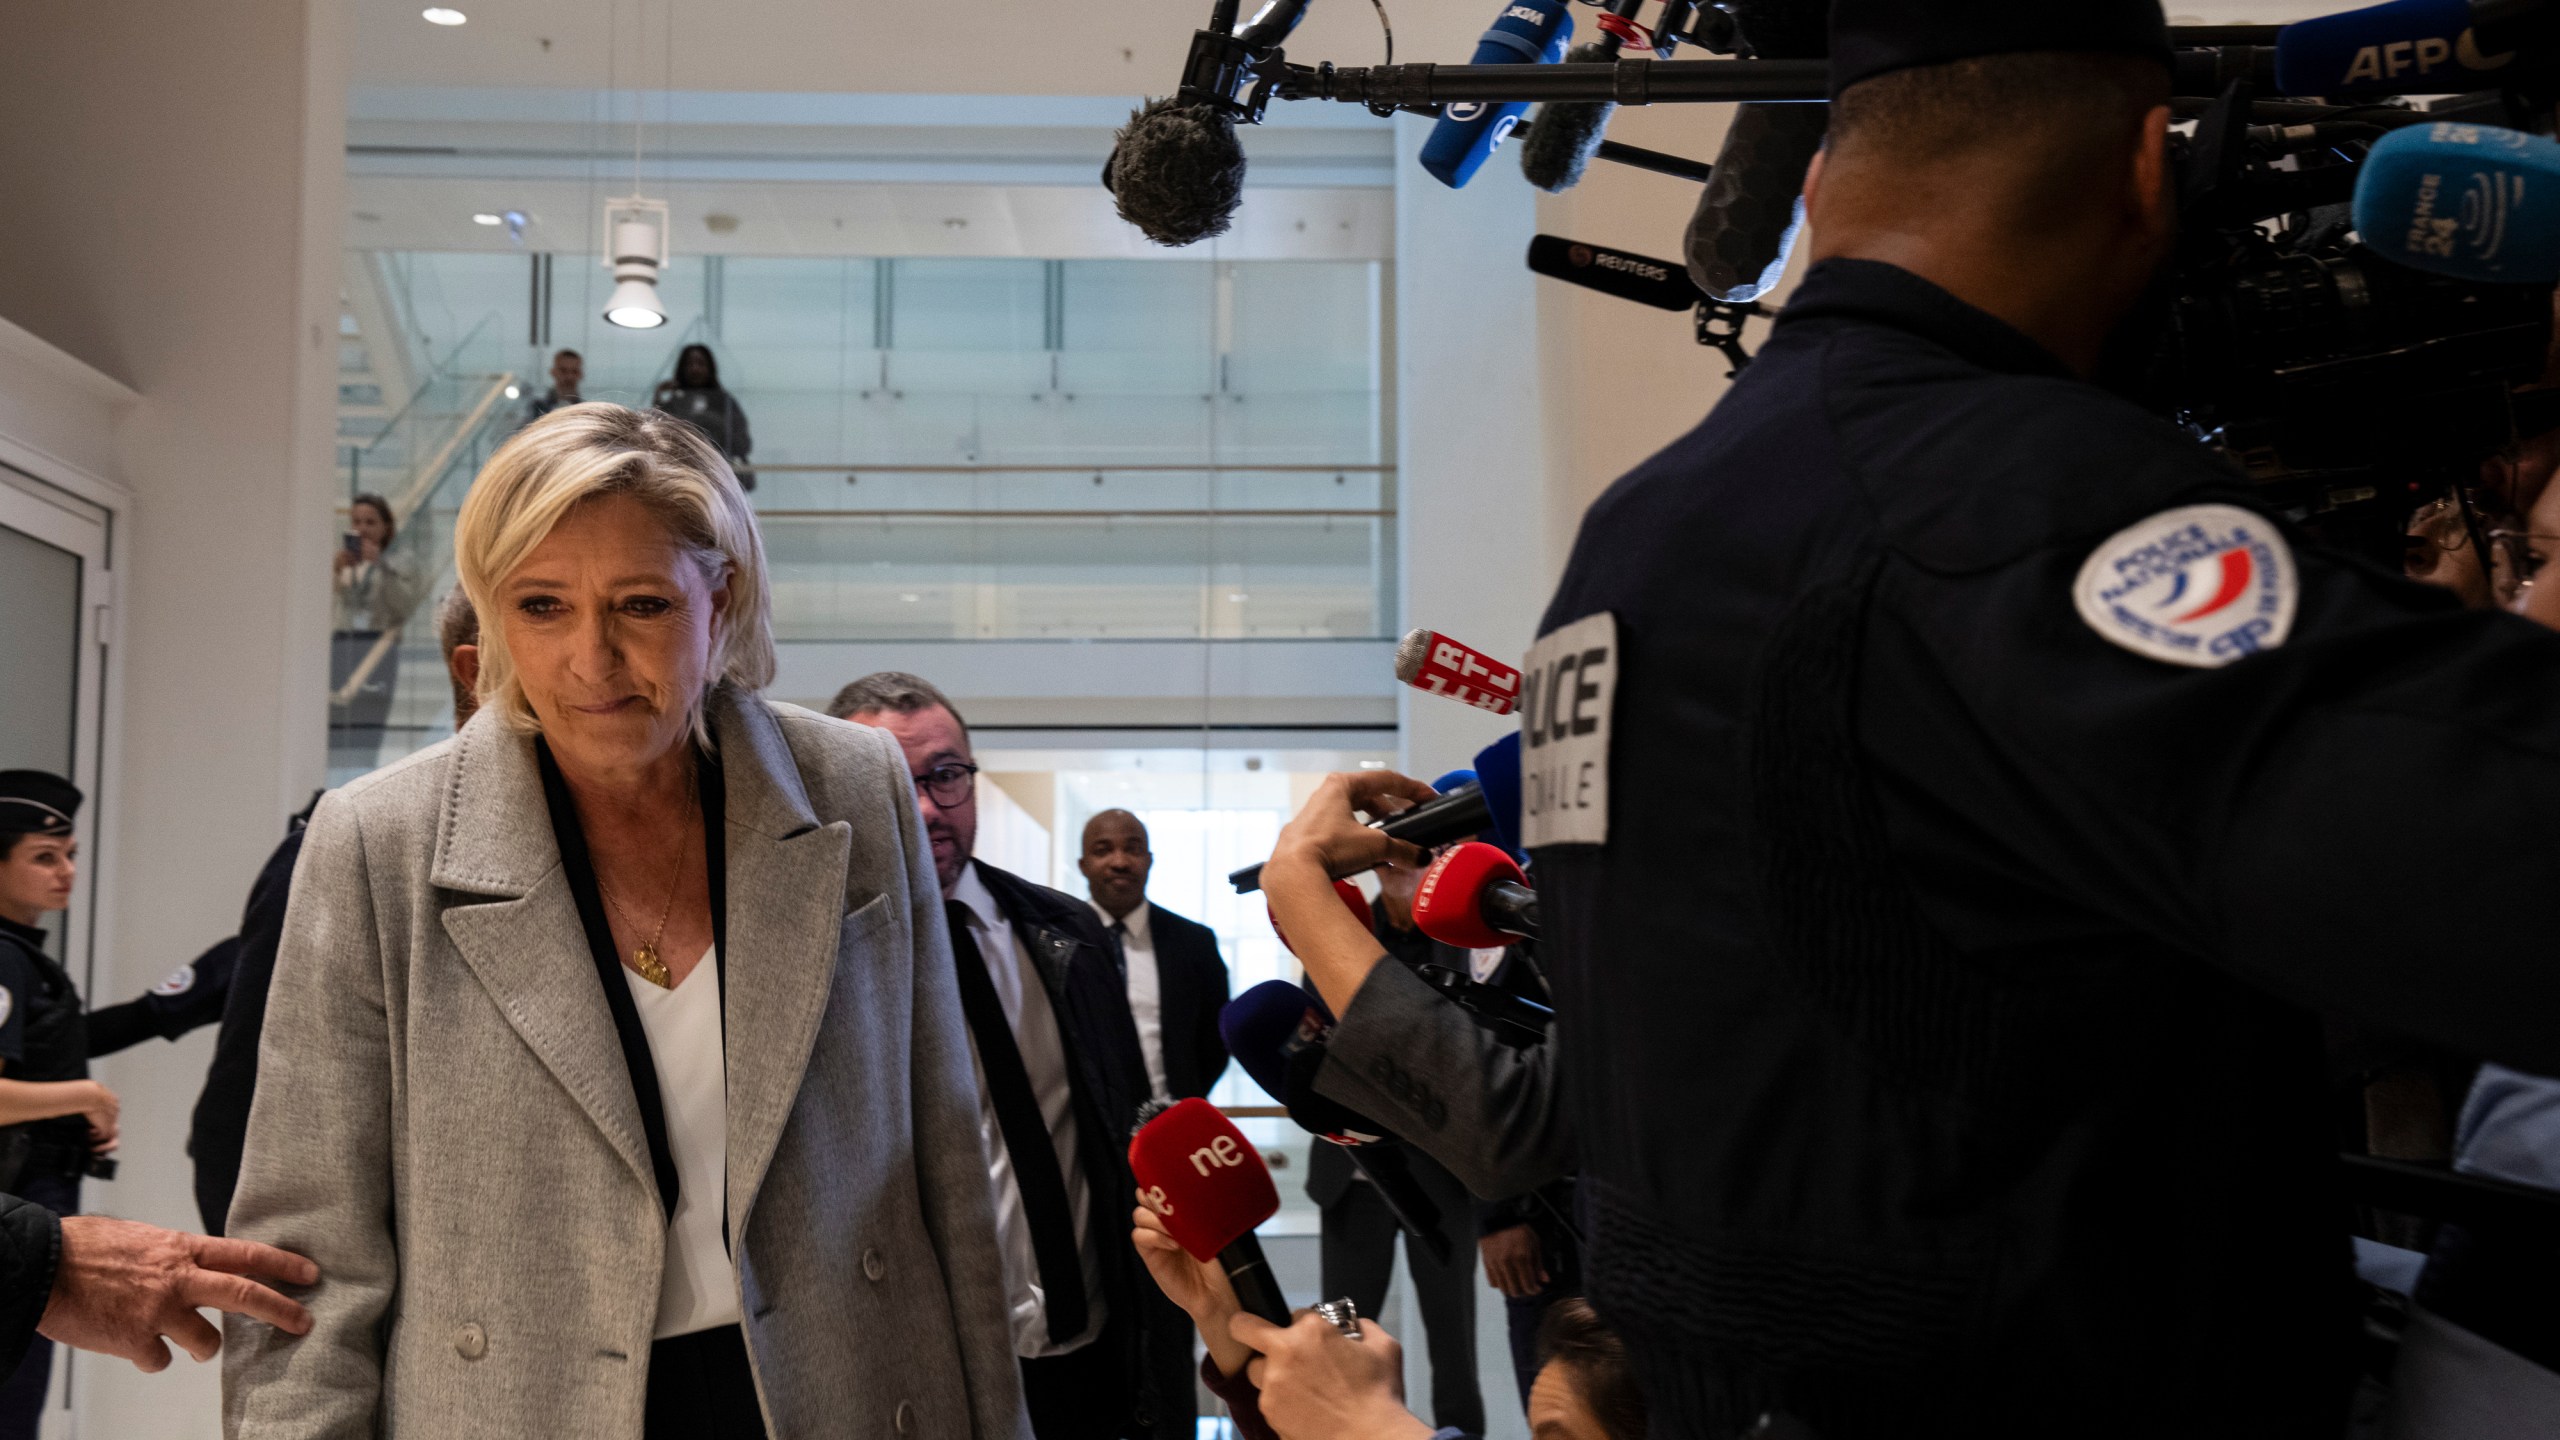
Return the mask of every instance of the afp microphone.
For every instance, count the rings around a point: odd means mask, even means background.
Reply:
[[[2346,98],[2463,92],[2511,83],[2518,58],[2513,52],[2486,51],[2473,28],[2469,0],[2394,0],[2390,3],[2294,22],[2280,31],[2275,48],[2275,76],[2278,94]]]
[[[1448,105],[1421,148],[1419,160],[1425,170],[1452,188],[1462,188],[1516,127],[1528,107],[1525,102],[1492,103],[1470,102]],[[1500,16],[1481,39],[1471,62],[1476,65],[1551,64],[1560,62],[1573,31],[1570,0],[1508,0]]]
[[[1182,1100],[1142,1126],[1131,1139],[1129,1157],[1143,1203],[1163,1220],[1166,1230],[1196,1261],[1216,1260],[1226,1272],[1243,1309],[1277,1326],[1289,1324],[1289,1308],[1254,1235],[1255,1228],[1279,1210],[1277,1189],[1259,1153],[1216,1107],[1196,1097]]]
[[[1394,672],[1402,683],[1499,715],[1510,714],[1517,704],[1522,671],[1430,629],[1417,628],[1404,635],[1394,655]],[[1532,244],[1533,269],[1538,249]]]
[[[2373,145],[2355,188],[2353,214],[2359,236],[2378,256],[2427,273],[2482,283],[2545,284],[2560,278],[2560,142],[2495,126],[2440,123],[2400,128]]]
[[[1412,908],[1415,925],[1434,940],[1464,949],[1495,949],[1538,934],[1538,900],[1519,865],[1501,848],[1481,841],[1454,847],[1434,861],[1420,881]]]

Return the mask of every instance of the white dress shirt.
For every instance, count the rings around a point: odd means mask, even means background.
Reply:
[[[723,1232],[725,1212],[725,1049],[721,1011],[720,958],[715,947],[673,989],[665,989],[621,967],[648,1042],[679,1191],[679,1202],[669,1219],[654,1338],[662,1339],[742,1322],[737,1284]]]
[[[1143,900],[1123,919],[1117,920],[1099,905],[1089,901],[1107,933],[1116,924],[1126,925],[1121,943],[1126,960],[1126,994],[1139,1037],[1151,1091],[1155,1099],[1170,1100],[1164,1063],[1160,975],[1151,937],[1151,904]]]
[[[1099,1260],[1088,1232],[1092,1196],[1082,1168],[1066,1055],[1054,1009],[1029,955],[971,861],[949,898],[965,906],[975,944],[990,974],[1050,1134],[1069,1198],[1089,1305],[1089,1323],[1083,1334],[1058,1340],[1048,1333],[1043,1289],[1027,1214],[982,1066],[977,1067],[981,1104],[981,1133],[988,1153],[997,1232],[1017,1355],[1034,1358],[1069,1353],[1097,1337],[1106,1319]]]

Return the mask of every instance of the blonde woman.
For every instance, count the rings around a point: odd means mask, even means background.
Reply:
[[[482,622],[478,715],[453,739],[331,794],[308,829],[280,949],[231,1233],[299,1250],[320,1265],[308,1337],[235,1326],[225,1374],[226,1433],[237,1437],[1016,1437],[1025,1434],[978,1127],[977,1096],[937,885],[900,752],[886,735],[757,698],[774,671],[762,544],[729,465],[694,429],[666,417],[590,403],[548,414],[504,446],[478,478],[456,526],[456,567]]]

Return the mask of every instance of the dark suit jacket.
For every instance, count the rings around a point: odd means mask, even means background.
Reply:
[[[1211,929],[1150,902],[1149,934],[1157,962],[1164,1070],[1167,1088],[1174,1099],[1206,1097],[1229,1063],[1229,1054],[1219,1030],[1219,1013],[1230,997],[1230,978]]]
[[[1109,937],[1086,902],[983,863],[971,862],[1032,957],[1058,1019],[1070,1071],[1080,1150],[1092,1196],[1089,1241],[1101,1258],[1104,1299],[1113,1319],[1104,1336],[1121,1349],[1120,1370],[1133,1378],[1132,1399],[1156,1433],[1190,1435],[1194,1398],[1187,1342],[1182,1348],[1179,1374],[1169,1365],[1170,1346],[1150,1343],[1169,1326],[1188,1326],[1142,1269],[1128,1238],[1136,1188],[1126,1154],[1138,1107],[1151,1096],[1144,1060],[1123,985],[1112,962]]]
[[[193,1115],[188,1151],[193,1160],[196,1197],[206,1232],[222,1236],[242,1162],[249,1114],[254,1097],[263,1024],[295,866],[302,847],[307,811],[295,818],[287,837],[269,857],[248,898],[212,1062]]]

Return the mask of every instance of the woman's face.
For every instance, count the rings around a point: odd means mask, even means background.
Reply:
[[[391,530],[387,518],[371,504],[359,504],[352,507],[350,514],[350,526],[359,537],[377,547],[387,546]]]
[[[711,367],[707,357],[699,351],[687,351],[680,359],[678,376],[679,384],[687,388],[699,388],[709,383]]]
[[[521,685],[562,767],[593,774],[647,767],[686,739],[691,709],[712,676],[715,620],[728,599],[725,583],[714,584],[661,521],[641,501],[611,495],[577,504],[499,587],[507,644]]]
[[[42,913],[68,909],[77,874],[77,844],[68,836],[21,835],[0,862],[0,914],[23,924],[33,925]]]

